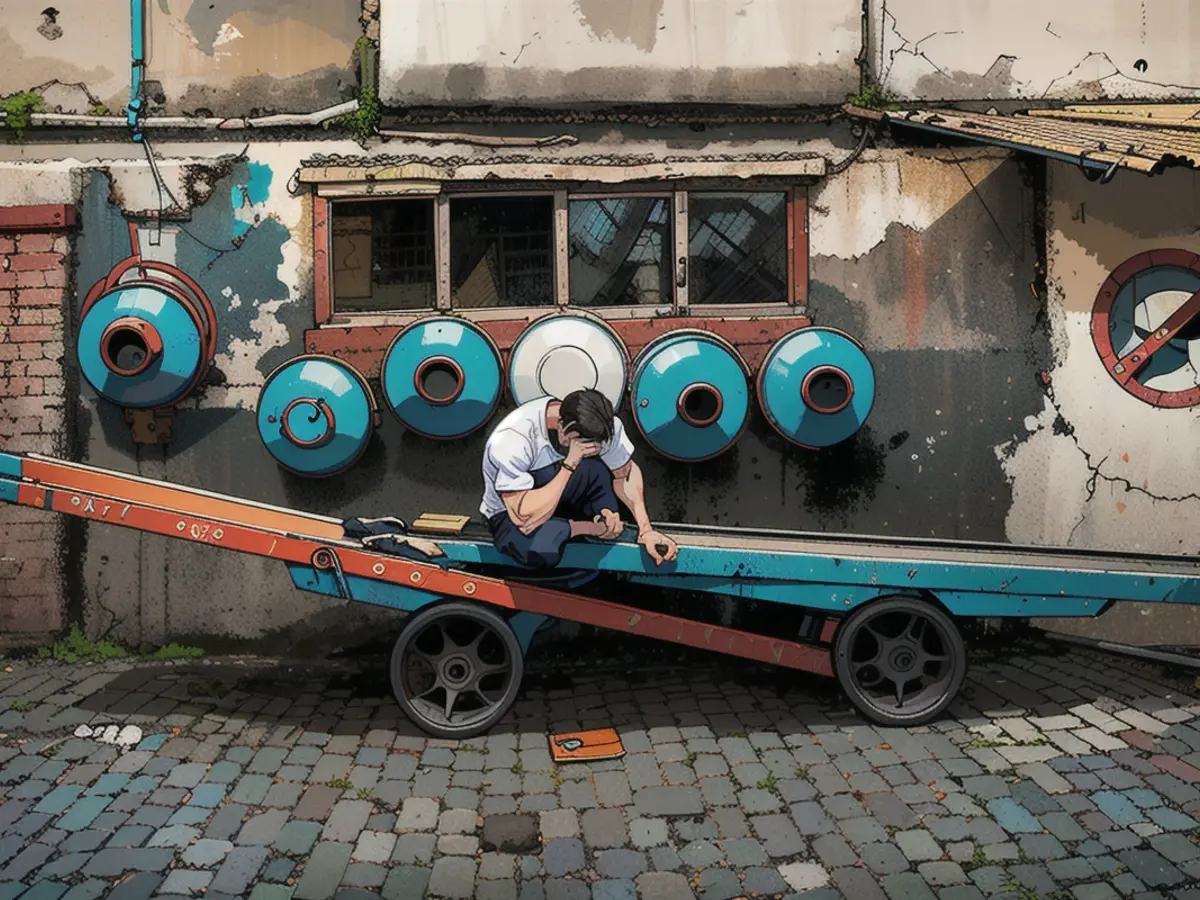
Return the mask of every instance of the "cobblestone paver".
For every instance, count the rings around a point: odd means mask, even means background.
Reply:
[[[1004,900],[1200,899],[1200,705],[1189,681],[1154,664],[1024,642],[975,663],[961,698],[944,719],[924,728],[888,729],[868,725],[823,681],[704,656],[633,671],[594,660],[536,663],[509,721],[489,735],[462,742],[429,740],[401,717],[377,661],[299,667],[267,660],[83,665],[14,662],[0,676],[0,898],[191,897],[537,900],[733,900],[737,898]],[[628,753],[622,760],[555,766],[548,752],[548,732],[610,726],[620,730]]]

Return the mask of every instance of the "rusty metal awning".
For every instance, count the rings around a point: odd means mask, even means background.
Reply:
[[[1110,173],[1121,167],[1153,175],[1174,164],[1194,168],[1200,165],[1200,104],[1092,104],[1071,106],[1061,109],[1032,110],[1014,114],[980,113],[949,109],[870,110],[852,106],[845,107],[849,114],[918,130],[1044,156]]]

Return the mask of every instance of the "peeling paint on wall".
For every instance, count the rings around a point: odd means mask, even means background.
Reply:
[[[1112,3],[1099,8],[1093,3],[1074,1],[1048,5],[1037,0],[1015,0],[1005,3],[978,3],[967,0],[873,0],[876,28],[871,36],[873,69],[881,83],[901,97],[925,100],[1032,98],[1081,99],[1118,98],[1161,98],[1200,95],[1200,66],[1192,50],[1200,34],[1200,21],[1190,0],[1162,0],[1156,4]]]
[[[1158,409],[1124,392],[1106,373],[1091,339],[1092,308],[1098,291],[1110,272],[1132,255],[1145,250],[1176,247],[1200,253],[1200,240],[1194,224],[1200,214],[1200,178],[1192,172],[1173,170],[1158,178],[1123,177],[1106,186],[1091,182],[1071,166],[1050,165],[1048,221],[1050,316],[1055,355],[1042,412],[1027,423],[1027,434],[1014,444],[997,448],[1014,488],[1014,502],[1005,531],[1014,542],[1103,548],[1127,551],[1197,554],[1195,535],[1200,532],[1200,492],[1196,489],[1200,462],[1200,422],[1193,409]]]

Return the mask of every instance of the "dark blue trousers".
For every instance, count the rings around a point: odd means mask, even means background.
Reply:
[[[505,511],[492,516],[488,523],[497,548],[523,566],[535,569],[553,568],[561,562],[564,549],[570,537],[570,521],[590,521],[605,508],[619,513],[618,501],[614,491],[612,471],[598,458],[589,458],[581,461],[565,487],[553,517],[527,536],[520,531]],[[560,470],[561,463],[555,464],[533,471],[534,488],[539,488],[551,481]]]

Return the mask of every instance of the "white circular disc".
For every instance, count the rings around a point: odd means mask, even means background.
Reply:
[[[538,370],[538,381],[544,394],[551,394],[560,399],[567,394],[575,390],[595,388],[598,380],[598,375],[595,364],[583,349],[572,346],[561,346],[551,350],[541,359]]]
[[[619,405],[627,384],[628,368],[624,349],[607,329],[585,317],[565,315],[549,317],[532,323],[514,345],[509,366],[511,391],[516,402],[522,404],[546,395],[561,399],[574,390],[591,387],[604,394],[615,406]]]

